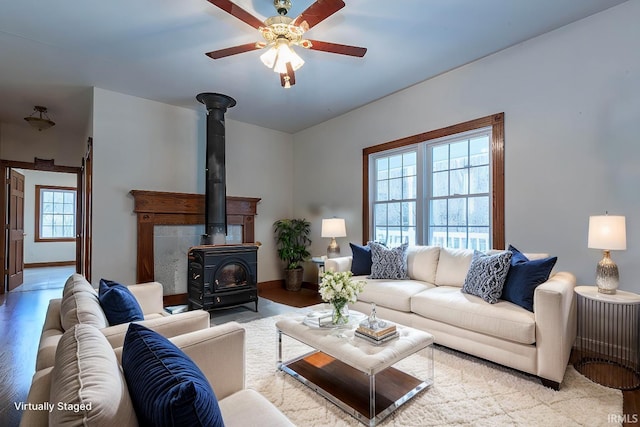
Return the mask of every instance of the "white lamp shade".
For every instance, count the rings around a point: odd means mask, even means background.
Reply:
[[[346,237],[346,231],[345,220],[341,218],[332,218],[330,219],[323,219],[322,224],[321,237],[325,238]]]
[[[603,216],[590,216],[589,221],[588,244],[588,248],[607,250],[626,250],[626,225],[624,216],[601,215]]]
[[[269,68],[272,68],[274,72],[281,73],[287,73],[286,65],[288,61],[294,71],[299,69],[304,64],[304,60],[291,48],[286,40],[278,40],[275,45],[270,48],[260,56],[262,63]]]

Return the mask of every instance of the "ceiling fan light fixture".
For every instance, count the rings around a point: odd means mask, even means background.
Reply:
[[[264,65],[268,68],[272,69],[275,64],[276,59],[277,55],[277,50],[274,45],[260,56],[260,59]]]
[[[34,110],[30,116],[24,118],[31,126],[39,131],[45,130],[54,126],[55,122],[52,121],[47,114],[47,108],[42,106],[34,106]],[[38,114],[38,116],[34,115]]]
[[[287,68],[286,64],[290,63],[291,68],[295,71],[302,67],[304,64],[304,60],[290,47],[289,42],[285,39],[279,39],[274,46],[273,46],[260,56],[260,58],[264,65],[271,69],[275,72],[281,74],[287,74]]]
[[[285,42],[278,42],[277,47],[277,54],[275,63],[273,67],[273,71],[279,73],[287,73],[287,63],[290,63],[291,68],[295,71],[302,67],[304,65],[304,61],[290,46],[288,42],[284,41]]]

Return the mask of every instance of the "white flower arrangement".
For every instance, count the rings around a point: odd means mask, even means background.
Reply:
[[[342,305],[350,303],[355,303],[357,300],[357,295],[364,290],[366,282],[360,280],[356,281],[351,279],[353,274],[349,271],[343,272],[338,272],[328,271],[321,274],[322,280],[319,287],[319,291],[323,301],[331,303],[335,305],[337,303]]]

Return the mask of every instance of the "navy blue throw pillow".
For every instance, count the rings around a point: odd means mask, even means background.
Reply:
[[[372,259],[371,250],[369,245],[363,246],[352,243],[350,245],[352,252],[352,258],[351,271],[354,276],[367,275],[371,275]]]
[[[523,254],[514,247],[510,245],[508,250],[513,253],[510,267],[502,293],[501,299],[511,302],[533,312],[533,307],[534,293],[537,286],[547,281],[551,272],[557,261],[557,257],[553,257],[535,260],[530,260]]]
[[[186,426],[225,427],[216,396],[204,374],[186,354],[163,336],[139,324],[131,323],[126,334],[122,354],[122,366],[139,425],[162,427],[167,426]]]
[[[118,283],[109,280],[101,279],[99,287],[99,301],[101,306],[110,325],[114,325],[136,321],[144,320],[144,316],[141,307],[133,295],[127,287]]]

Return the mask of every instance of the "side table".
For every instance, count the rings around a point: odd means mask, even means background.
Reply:
[[[318,285],[321,281],[320,276],[323,272],[324,274],[325,266],[325,258],[323,257],[312,257],[311,260],[317,267],[318,269]]]
[[[599,293],[596,286],[577,286],[575,290],[577,297],[577,329],[576,348],[579,359],[574,365],[576,370],[593,381],[605,386],[622,390],[632,390],[640,387],[640,295],[619,290],[614,294]]]

